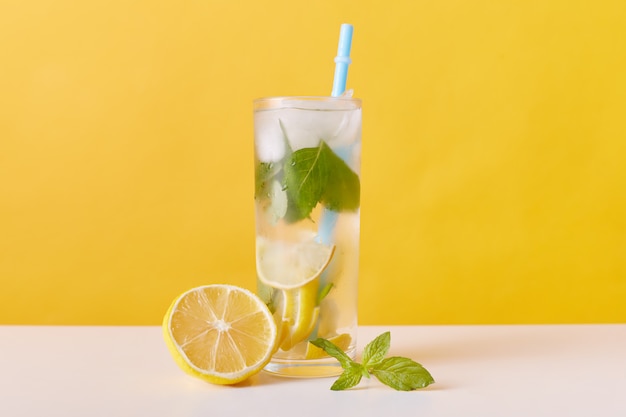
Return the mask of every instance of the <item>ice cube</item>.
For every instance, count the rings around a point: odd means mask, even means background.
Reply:
[[[281,109],[260,111],[255,114],[255,127],[257,154],[259,159],[264,162],[275,162],[282,159],[286,151],[285,139],[293,151],[305,148],[313,148],[319,146],[320,140],[324,140],[331,148],[349,146],[355,142],[360,135],[361,123],[361,109],[355,107],[353,102],[342,100],[336,100],[326,101],[283,99],[280,103]]]
[[[347,146],[356,142],[361,134],[361,109],[356,109],[354,110],[348,110],[335,112],[340,118],[334,125],[335,128],[328,134],[329,139],[327,141],[328,145],[332,148]]]
[[[281,160],[285,154],[285,140],[280,126],[280,122],[277,111],[259,111],[254,114],[255,144],[257,158],[262,162],[268,163],[271,162],[277,162]]]
[[[327,142],[331,147],[348,145],[354,142],[360,133],[361,123],[361,113],[360,109],[354,110],[337,110],[307,111],[299,109],[287,109],[282,112],[284,116],[281,120],[291,147],[295,151],[302,148],[318,146],[321,139]]]
[[[320,123],[321,119],[318,112],[301,110],[302,109],[290,108],[282,111],[281,118],[281,122],[283,126],[290,145],[293,151],[296,151],[303,148],[316,147],[318,146],[320,139],[324,139]]]

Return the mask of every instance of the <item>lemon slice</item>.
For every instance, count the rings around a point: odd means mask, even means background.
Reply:
[[[265,284],[274,288],[286,290],[301,287],[318,277],[329,263],[332,258],[335,249],[335,245],[328,245],[316,242],[314,240],[303,242],[294,242],[274,241],[258,236],[256,250],[257,272],[260,280]]]
[[[318,282],[320,280],[314,280],[299,288],[288,290],[283,290],[283,296],[284,304],[282,312],[282,320],[288,323],[287,331],[283,333],[280,343],[280,348],[285,351],[289,350],[299,343],[307,339],[314,329],[318,320],[320,308],[316,305]]]
[[[346,333],[343,333],[326,339],[338,347],[343,351],[345,351],[348,349],[352,339],[350,335]],[[329,357],[329,355],[322,349],[308,342],[305,357],[307,359],[317,359]]]
[[[329,264],[332,259],[336,246],[319,243],[311,239],[304,242],[288,242],[258,237],[256,258],[257,262],[257,273],[260,281],[266,286],[280,290],[281,294],[277,308],[277,321],[286,325],[279,338],[278,345],[282,350],[287,351],[299,343],[305,341],[315,328],[319,315],[319,308],[317,304],[317,298],[321,274]]]
[[[185,372],[209,382],[217,384],[235,384],[259,372],[269,361],[275,349],[277,330],[272,314],[264,303],[253,293],[245,289],[230,285],[216,284],[194,288],[184,293],[175,299],[165,314],[162,327],[166,343],[176,362]]]

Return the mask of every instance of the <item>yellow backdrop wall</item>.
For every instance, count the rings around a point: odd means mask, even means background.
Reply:
[[[362,252],[359,307],[361,324],[617,322],[626,321],[626,9],[625,1],[401,1],[293,0],[229,2],[224,0],[160,1],[7,0],[0,3],[0,323],[73,324],[158,324],[174,295],[194,286],[218,281],[255,288],[251,100],[262,95],[330,94],[339,26],[346,21],[355,25],[349,85],[364,102],[362,189]]]

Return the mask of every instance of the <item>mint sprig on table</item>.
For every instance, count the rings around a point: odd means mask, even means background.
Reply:
[[[390,347],[390,332],[386,332],[380,335],[366,346],[363,353],[362,363],[355,362],[338,347],[322,337],[309,342],[322,349],[328,354],[338,360],[344,370],[330,388],[335,391],[344,390],[358,385],[363,377],[369,378],[373,375],[386,385],[397,390],[408,391],[425,387],[435,382],[430,373],[420,364],[408,358],[395,356],[391,357],[385,357]]]

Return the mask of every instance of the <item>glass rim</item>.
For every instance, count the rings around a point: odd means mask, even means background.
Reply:
[[[347,108],[335,109],[332,110],[348,110],[357,109],[361,107],[362,100],[360,98],[340,96],[339,97],[327,96],[307,96],[270,96],[257,98],[253,100],[254,109],[283,108],[290,108],[307,110],[316,109],[313,103],[344,103]],[[297,103],[310,103],[310,106],[294,105]]]

